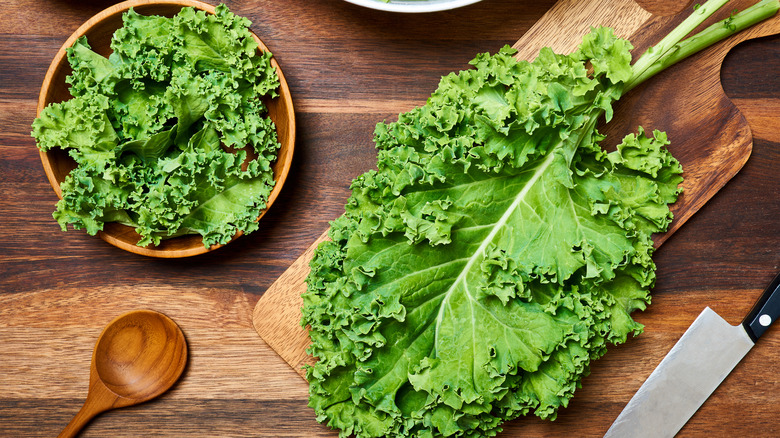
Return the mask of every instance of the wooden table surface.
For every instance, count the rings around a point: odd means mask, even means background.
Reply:
[[[291,173],[278,201],[262,220],[262,229],[206,256],[175,260],[152,259],[124,252],[80,231],[61,232],[51,216],[56,198],[43,172],[35,143],[29,134],[44,73],[58,48],[79,25],[108,5],[111,1],[0,0],[0,242],[0,437],[55,436],[80,407],[86,394],[92,347],[103,326],[121,312],[147,307],[166,313],[182,327],[190,346],[190,362],[181,381],[168,393],[149,403],[100,415],[84,431],[83,436],[336,436],[317,422],[307,404],[307,384],[260,339],[251,325],[252,308],[266,289],[343,210],[350,180],[376,164],[372,138],[374,124],[424,103],[442,75],[465,68],[474,55],[513,43],[552,5],[553,1],[486,0],[458,10],[427,14],[402,15],[365,9],[339,0],[229,1],[230,9],[253,20],[252,28],[276,55],[291,87],[297,113],[298,139]],[[721,73],[724,89],[750,121],[754,136],[753,155],[739,174],[657,252],[658,279],[651,308],[635,317],[647,326],[644,335],[612,350],[592,367],[592,373],[555,423],[529,418],[509,422],[502,436],[601,436],[640,384],[703,308],[709,306],[736,325],[780,266],[780,36],[746,42],[729,53]],[[682,431],[680,436],[780,436],[780,328],[768,332]]]

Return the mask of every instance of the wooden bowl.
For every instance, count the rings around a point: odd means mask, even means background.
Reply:
[[[66,51],[79,37],[86,35],[93,50],[106,57],[111,53],[110,42],[114,32],[122,26],[122,14],[130,8],[143,15],[158,15],[170,17],[176,14],[184,7],[192,7],[214,14],[214,6],[194,0],[129,0],[112,6],[95,15],[75,31],[58,51],[46,74],[39,98],[37,109],[38,115],[50,103],[61,102],[71,98],[65,78],[72,72],[67,60]],[[273,57],[271,63],[276,69],[280,82],[279,97],[266,100],[269,116],[275,122],[280,147],[276,161],[273,166],[275,185],[268,198],[266,209],[261,212],[257,220],[263,216],[277,198],[290,169],[295,144],[295,122],[293,104],[289,88],[277,62]],[[106,223],[103,230],[98,233],[99,237],[112,245],[133,253],[154,257],[174,258],[198,255],[218,248],[225,245],[213,245],[208,249],[204,247],[201,235],[189,235],[164,240],[157,246],[140,247],[135,244],[141,239],[133,228],[117,223]],[[62,196],[60,184],[76,164],[65,151],[57,148],[40,153],[43,166],[52,187],[61,200]],[[261,51],[269,51],[262,41],[253,33]],[[230,241],[237,239],[243,232],[238,232]]]

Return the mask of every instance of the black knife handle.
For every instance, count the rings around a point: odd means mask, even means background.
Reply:
[[[762,335],[777,318],[780,318],[780,274],[779,272],[757,301],[752,309],[742,322],[742,325],[749,336],[755,343],[761,335]]]

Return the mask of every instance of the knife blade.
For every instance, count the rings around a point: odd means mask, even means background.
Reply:
[[[732,326],[709,307],[705,308],[638,390],[605,434],[605,438],[673,437],[685,424],[755,344],[758,339],[780,315],[780,272],[765,290],[741,324]]]

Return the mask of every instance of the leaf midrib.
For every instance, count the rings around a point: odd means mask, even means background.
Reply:
[[[538,166],[533,175],[518,193],[512,203],[494,225],[490,232],[467,262],[456,279],[447,291],[440,305],[436,320],[434,342],[434,355],[436,352],[436,347],[439,343],[440,326],[444,318],[444,310],[448,303],[450,298],[460,283],[465,282],[466,276],[476,262],[483,256],[485,251],[490,243],[507,222],[517,208],[524,200],[531,189],[547,170],[553,162],[556,155],[554,151],[551,151],[542,163]],[[469,295],[470,300],[474,298]],[[467,289],[464,293],[468,294]]]

